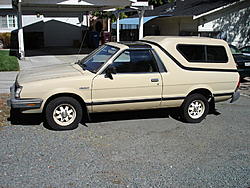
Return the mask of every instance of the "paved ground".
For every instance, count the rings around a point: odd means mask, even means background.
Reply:
[[[250,95],[250,77],[249,77],[245,78],[245,79],[241,81],[240,89],[241,93],[242,96],[246,96],[249,97]]]
[[[13,86],[14,81],[15,83],[16,76],[18,72],[14,72],[14,71],[12,72],[0,72],[0,93],[9,93],[10,89],[9,89],[12,84]]]
[[[26,69],[31,69],[35,67],[46,66],[65,63],[70,63],[75,62],[80,59],[81,59],[86,56],[86,54],[82,54],[80,55],[55,55],[37,56],[27,57],[23,60],[19,61],[20,68],[21,70]],[[0,72],[0,93],[8,93],[9,91],[9,87],[14,83],[16,76],[18,72]]]
[[[28,117],[21,119],[22,123],[7,126],[0,128],[0,187],[9,188],[22,187],[26,188],[42,187],[46,188],[77,187],[131,187],[135,188],[140,187],[145,188],[156,187],[192,187],[219,187],[246,188],[250,186],[250,128],[250,122],[249,118],[250,110],[250,98],[242,97],[236,104],[222,103],[217,105],[218,115],[209,115],[201,124],[184,124],[170,117],[166,111],[129,112],[123,113],[101,114],[92,117],[95,121],[72,131],[56,132],[44,128],[37,117]]]
[[[45,56],[37,56],[27,57],[23,60],[20,60],[19,62],[21,70],[22,69],[31,69],[34,67],[46,66],[58,64],[67,63],[71,63],[75,62],[79,59],[81,59],[87,55],[56,55],[58,56],[52,55],[47,55]]]

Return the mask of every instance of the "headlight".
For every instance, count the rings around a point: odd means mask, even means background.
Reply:
[[[22,90],[22,86],[18,86],[16,89],[15,93],[15,97],[18,98],[20,98],[20,94]]]

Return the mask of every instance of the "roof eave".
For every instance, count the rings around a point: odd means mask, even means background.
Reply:
[[[226,14],[226,13],[235,11],[240,10],[244,8],[246,8],[250,6],[250,1],[248,0],[240,0],[240,1],[229,4],[212,10],[201,14],[199,15],[195,15],[193,16],[193,20],[201,19],[202,18],[206,17],[206,20],[209,21],[210,21],[217,18],[221,17],[221,14]]]

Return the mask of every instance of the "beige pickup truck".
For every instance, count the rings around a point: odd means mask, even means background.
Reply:
[[[239,85],[239,77],[234,60],[229,47],[227,43],[222,40],[208,38],[194,37],[179,37],[149,36],[137,42],[129,43],[115,43],[113,42],[105,44],[77,63],[67,64],[37,68],[20,72],[13,87],[11,87],[11,98],[7,103],[14,109],[18,109],[24,113],[44,113],[45,121],[51,128],[58,130],[75,129],[83,118],[88,118],[90,113],[132,110],[179,107],[180,117],[185,121],[191,123],[196,123],[200,122],[205,118],[209,111],[213,110],[216,102],[225,101],[231,99],[231,103],[239,98],[239,93],[237,89]]]

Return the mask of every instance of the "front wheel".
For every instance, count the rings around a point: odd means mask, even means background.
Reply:
[[[46,121],[49,127],[56,130],[69,130],[77,128],[82,118],[82,108],[79,102],[75,99],[71,97],[61,97],[54,99],[48,103],[47,108],[46,106],[45,113]]]
[[[191,123],[198,123],[202,121],[205,118],[209,111],[209,104],[207,98],[200,94],[191,94],[185,99],[181,107],[181,111],[180,109],[182,119],[186,122]]]

